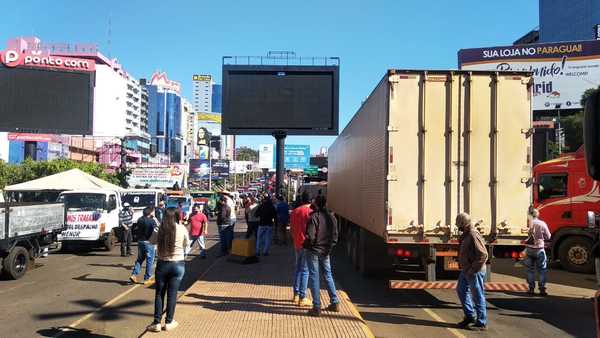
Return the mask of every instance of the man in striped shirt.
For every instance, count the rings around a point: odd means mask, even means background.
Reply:
[[[121,228],[121,235],[122,233],[121,242],[121,256],[130,256],[132,255],[130,246],[132,241],[132,235],[131,231],[133,223],[133,212],[131,208],[129,203],[123,203],[123,209],[119,213],[119,224]]]

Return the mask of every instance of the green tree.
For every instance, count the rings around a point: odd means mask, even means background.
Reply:
[[[583,143],[583,112],[579,112],[573,115],[561,118],[561,126],[564,130],[565,138],[565,150],[573,152],[577,150]]]
[[[580,100],[580,103],[582,107],[585,107],[585,104],[588,97],[598,90],[600,90],[600,86],[596,87],[598,88],[590,88],[584,91]]]
[[[94,176],[114,184],[119,184],[124,183],[117,174],[107,172],[107,168],[104,165],[96,163],[83,163],[65,159],[59,159],[48,161],[34,161],[30,159],[26,159],[18,164],[8,164],[0,160],[0,190],[6,186],[20,183],[55,174],[61,172],[76,168],[81,170]]]
[[[249,161],[258,162],[259,155],[258,151],[247,147],[240,147],[236,149],[236,154],[235,159],[239,161]]]

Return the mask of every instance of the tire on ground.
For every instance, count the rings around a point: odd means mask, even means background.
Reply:
[[[3,273],[7,275],[10,279],[18,279],[22,277],[26,272],[30,265],[31,260],[29,251],[23,247],[17,246],[12,249],[8,256],[4,258],[3,262]]]
[[[571,272],[584,273],[594,273],[594,257],[592,250],[593,243],[589,238],[582,236],[574,236],[565,239],[560,245],[558,250],[558,254],[562,267]]]

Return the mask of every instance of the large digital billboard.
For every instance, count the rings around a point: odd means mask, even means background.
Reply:
[[[283,131],[290,135],[338,135],[339,66],[267,66],[245,65],[223,65],[222,128],[224,134],[268,135],[276,131]]]
[[[93,104],[94,72],[78,72],[50,69],[0,66],[0,131],[91,135],[93,128]]]
[[[575,41],[569,42],[533,44],[467,49],[459,50],[458,55],[459,68],[463,70],[527,71],[532,72],[534,81],[532,89],[532,110],[577,109],[581,109],[580,100],[582,95],[585,90],[598,87],[600,83],[600,41]]]

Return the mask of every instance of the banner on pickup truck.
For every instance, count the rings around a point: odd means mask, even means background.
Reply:
[[[100,233],[100,226],[99,222],[101,215],[98,211],[78,211],[74,212],[70,211],[67,214],[66,230],[59,235],[59,240],[95,240],[99,239]]]

